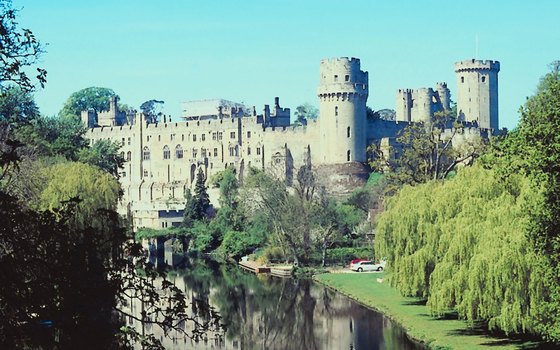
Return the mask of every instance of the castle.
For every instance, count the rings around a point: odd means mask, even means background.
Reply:
[[[82,120],[89,128],[86,136],[92,143],[104,139],[121,143],[121,154],[126,161],[119,178],[124,192],[120,212],[132,216],[134,230],[142,227],[165,228],[177,225],[182,221],[185,191],[193,185],[199,167],[208,177],[230,166],[235,168],[241,182],[249,168],[270,169],[289,183],[293,179],[294,170],[305,164],[312,164],[314,168],[324,168],[323,174],[339,177],[352,172],[366,162],[366,147],[371,144],[389,144],[409,122],[430,120],[436,112],[450,110],[450,94],[445,83],[438,83],[436,89],[402,90],[397,91],[396,121],[367,118],[366,104],[369,91],[368,73],[361,70],[359,58],[336,58],[321,60],[320,80],[317,92],[319,99],[319,119],[308,121],[308,125],[290,125],[290,109],[281,107],[277,97],[272,111],[267,104],[259,115],[253,106],[253,111],[242,111],[242,106],[229,101],[213,100],[184,103],[185,118],[173,122],[169,116],[156,123],[149,123],[143,115],[129,116],[117,109],[116,98],[111,99],[109,110],[98,113],[87,111],[82,112]],[[460,120],[469,126],[467,136],[496,131],[498,126],[497,74],[499,70],[499,61],[468,60],[456,63],[458,91],[457,109]]]

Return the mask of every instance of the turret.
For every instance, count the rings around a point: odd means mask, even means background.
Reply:
[[[329,164],[337,164],[349,162],[366,162],[366,104],[368,96],[368,73],[360,70],[360,59],[343,57],[343,58],[326,59],[321,61],[320,72],[320,83],[317,90],[320,103],[320,110],[319,121],[322,163]]]
[[[455,70],[457,77],[458,94],[457,103],[458,119],[469,122],[477,122],[479,127],[491,129],[497,132],[499,127],[498,120],[498,73],[500,70],[500,63],[497,61],[486,60],[486,61],[472,59],[455,63]]]

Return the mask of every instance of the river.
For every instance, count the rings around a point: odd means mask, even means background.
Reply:
[[[166,254],[168,279],[185,293],[191,302],[191,314],[198,323],[217,321],[222,327],[206,331],[199,341],[194,341],[183,332],[192,333],[195,328],[194,322],[180,322],[181,331],[173,331],[164,336],[163,331],[155,326],[146,326],[145,333],[152,333],[169,349],[310,349],[385,349],[414,350],[423,348],[409,341],[401,327],[397,326],[381,314],[365,307],[344,296],[310,280],[285,279],[249,273],[236,266],[201,260],[192,261]],[[143,326],[130,318],[126,323],[139,329]],[[140,313],[141,305],[132,305],[133,312]]]

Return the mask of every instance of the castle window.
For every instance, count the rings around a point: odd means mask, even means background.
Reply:
[[[350,77],[349,75],[345,75],[345,81],[348,82]]]
[[[201,157],[206,158],[207,154],[206,150],[205,148],[201,148]]]
[[[334,75],[334,81],[337,82],[338,80],[338,75]]]
[[[251,155],[251,149],[249,146],[247,149],[247,155]]]
[[[201,136],[201,140],[204,141],[205,141],[205,134],[202,134]]]
[[[146,145],[143,149],[143,160],[150,160],[150,151],[148,147]]]
[[[229,154],[230,156],[234,156],[234,151],[235,153],[234,147],[230,146],[229,149]]]
[[[231,139],[235,139],[235,132],[230,132],[230,137]]]
[[[175,149],[176,157],[178,159],[182,159],[183,157],[183,150],[181,145],[177,145]]]
[[[126,172],[123,171],[121,174],[121,177],[126,177]]]
[[[129,136],[128,141],[128,145],[131,145],[131,139]]]
[[[256,149],[256,154],[259,155],[261,154],[261,149],[262,148],[258,147]]]
[[[163,149],[163,158],[166,159],[170,159],[170,150],[168,146],[166,144]]]
[[[170,140],[173,141],[175,136],[175,134],[170,134]]]
[[[131,160],[131,152],[129,151],[128,150],[126,160],[129,161]]]
[[[347,161],[351,161],[351,152],[349,149],[347,152]]]
[[[218,135],[218,141],[221,141],[223,137],[223,133],[221,132],[219,132]]]
[[[251,131],[247,131],[247,138],[250,138],[251,136]]]
[[[162,141],[161,140],[161,135],[158,135],[158,142]]]
[[[180,135],[182,136],[181,140],[184,141],[185,137],[184,138],[184,134]]]
[[[149,134],[147,137],[147,142],[149,142],[151,137]]]
[[[485,78],[487,77],[483,76],[482,75],[481,80],[483,83],[484,83],[486,79]]]
[[[121,145],[124,146],[125,144],[125,138],[122,138],[122,140]]]
[[[217,157],[218,155],[218,149],[216,148],[214,148],[214,156]]]
[[[212,134],[212,140],[216,141],[217,139],[217,134],[218,133],[214,132]]]
[[[197,138],[196,139],[196,134],[193,134],[192,137],[192,141],[195,142]]]
[[[197,152],[198,152],[196,148],[193,148],[192,153],[192,157],[195,158],[197,157]]]
[[[143,173],[143,177],[148,177],[148,174],[149,176],[148,170],[144,170]]]
[[[338,116],[338,108],[339,110],[338,106],[335,106],[335,116]]]
[[[350,126],[348,127],[347,128],[347,137],[350,138],[351,136],[351,130]]]
[[[464,77],[461,77],[461,83],[464,83]]]
[[[120,152],[120,156],[123,160],[124,158],[124,152]]]

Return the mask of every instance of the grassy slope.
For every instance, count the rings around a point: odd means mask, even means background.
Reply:
[[[453,319],[435,319],[429,316],[427,308],[416,299],[403,297],[385,281],[381,283],[377,282],[377,278],[383,278],[385,274],[376,274],[339,273],[335,274],[324,274],[315,276],[316,280],[354,299],[367,306],[378,310],[397,322],[404,327],[410,337],[428,344],[431,349],[493,349],[497,350],[510,349],[542,349],[536,344],[531,342],[504,338],[492,337],[483,331],[479,331],[469,328],[464,321]]]

